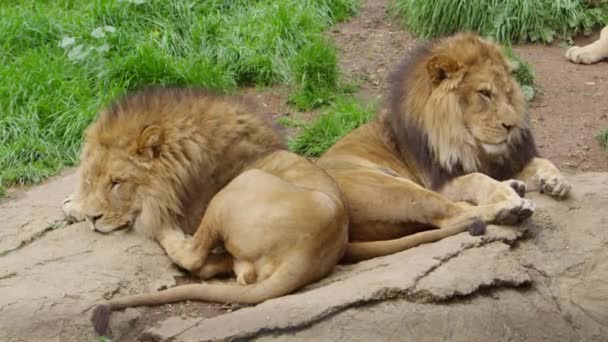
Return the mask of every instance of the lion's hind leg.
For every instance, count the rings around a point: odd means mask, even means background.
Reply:
[[[344,260],[349,261],[358,261],[394,253],[426,243],[434,242],[453,235],[468,231],[474,235],[483,234],[486,225],[481,219],[476,208],[454,203],[440,194],[425,188],[409,180],[380,173],[367,171],[363,171],[356,175],[351,174],[348,180],[342,179],[341,187],[358,216],[362,217],[366,222],[409,223],[417,223],[440,228],[421,232],[395,239],[389,240],[359,242],[355,241],[349,243]],[[365,227],[365,222],[360,222],[359,226]]]

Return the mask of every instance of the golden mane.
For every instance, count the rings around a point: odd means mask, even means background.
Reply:
[[[500,156],[489,156],[467,138],[462,129],[462,125],[455,124],[464,114],[456,91],[463,79],[469,76],[472,68],[481,63],[493,63],[495,73],[511,76],[512,67],[503,54],[499,46],[469,33],[461,33],[446,39],[439,39],[416,47],[389,78],[391,86],[388,98],[388,110],[382,113],[379,118],[383,126],[386,138],[397,150],[405,160],[411,160],[430,183],[430,188],[437,189],[454,177],[477,171],[485,173],[498,180],[504,180],[512,177],[518,172],[533,158],[538,156],[525,107],[525,100],[520,96],[515,100],[514,109],[524,117],[525,125],[509,138],[507,150]],[[437,56],[448,55],[456,64],[442,65],[442,72],[451,68],[459,69],[459,76],[442,82],[438,87],[429,69]]]
[[[97,162],[99,168],[104,168],[102,159],[118,158],[118,151],[132,151],[136,149],[138,140],[144,130],[153,125],[161,128],[159,150],[153,152],[160,157],[153,165],[129,157],[128,162],[133,163],[138,171],[146,173],[146,184],[140,184],[146,214],[138,220],[135,228],[149,235],[155,235],[147,227],[162,227],[165,223],[180,226],[185,232],[195,232],[210,199],[216,193],[253,161],[286,146],[282,135],[271,121],[255,112],[252,105],[241,99],[213,94],[203,89],[189,88],[161,88],[151,87],[130,93],[102,110],[94,124],[87,130],[81,159],[83,164]],[[100,157],[102,151],[106,151],[106,157]]]

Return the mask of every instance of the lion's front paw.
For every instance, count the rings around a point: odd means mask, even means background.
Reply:
[[[607,57],[607,56],[598,52],[597,49],[593,49],[592,46],[578,47],[580,46],[573,46],[567,50],[566,54],[566,58],[575,63],[590,64],[596,63],[603,59]]]
[[[199,270],[203,265],[203,255],[201,255],[196,247],[195,241],[191,238],[187,238],[186,240],[182,240],[180,243],[176,243],[166,250],[169,257],[176,265],[185,270],[192,272]]]
[[[512,179],[502,182],[510,186],[519,196],[523,198],[524,197],[527,190],[526,184],[523,182],[518,180]]]
[[[563,199],[567,197],[571,189],[571,186],[562,174],[552,174],[546,173],[538,176],[538,180],[540,184],[540,192],[545,193],[558,199]]]
[[[522,222],[528,218],[534,213],[535,209],[535,204],[533,201],[526,199],[520,198],[517,200],[505,201],[504,205],[497,213],[493,223],[500,224],[514,225]]]
[[[76,222],[80,222],[85,220],[85,216],[83,213],[79,203],[75,199],[75,195],[73,194],[63,200],[62,205],[62,210],[68,221],[72,223]]]

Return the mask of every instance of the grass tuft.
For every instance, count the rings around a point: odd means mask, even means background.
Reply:
[[[318,157],[349,132],[367,122],[374,116],[376,104],[363,106],[351,98],[339,98],[326,109],[316,121],[304,128],[301,134],[289,141],[289,147],[291,151],[307,157]]]
[[[460,30],[469,30],[477,32],[485,36],[490,36],[503,43],[520,42],[550,42],[557,37],[566,37],[583,32],[588,33],[596,27],[605,23],[608,18],[604,5],[592,8],[587,0],[472,0],[468,1],[436,0],[421,1],[413,0],[396,0],[391,7],[392,15],[401,19],[402,23],[412,32],[424,38],[431,38],[453,33]]]
[[[327,104],[334,98],[338,89],[339,76],[339,72],[337,50],[332,43],[321,37],[317,37],[312,43],[301,49],[294,58],[292,63],[295,77],[294,82],[296,85],[296,92],[290,97],[289,102],[295,106],[298,110],[307,110],[317,108]]]
[[[604,149],[608,150],[608,128],[606,128],[602,130],[600,132],[599,138],[598,136],[601,145]]]
[[[107,1],[57,0],[53,1],[10,1],[0,7],[0,131],[0,194],[6,186],[38,182],[62,168],[76,163],[84,129],[94,118],[99,107],[118,94],[146,84],[194,85],[229,91],[240,85],[295,84],[303,106],[328,102],[337,83],[335,47],[320,38],[325,28],[353,14],[357,10],[358,0],[273,1],[269,0],[194,1],[188,0],[111,0]],[[315,93],[317,85],[324,85],[326,93]]]
[[[510,58],[518,67],[515,73],[515,77],[520,85],[534,87],[534,73],[531,65],[524,60],[518,55],[509,47],[505,46],[503,50],[509,59]]]

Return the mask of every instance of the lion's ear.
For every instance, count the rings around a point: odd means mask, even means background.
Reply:
[[[156,158],[159,156],[162,137],[162,130],[159,126],[155,125],[151,125],[143,129],[138,139],[138,153],[150,159]]]
[[[435,55],[430,58],[427,63],[427,71],[430,77],[434,84],[438,84],[447,79],[451,78],[462,68],[461,64],[457,62],[454,58],[448,56],[442,55]]]

